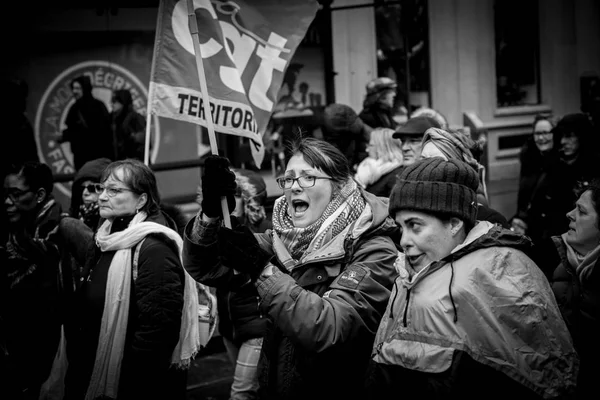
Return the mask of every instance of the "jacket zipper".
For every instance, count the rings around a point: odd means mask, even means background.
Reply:
[[[404,313],[403,318],[403,326],[406,327],[407,327],[407,312],[409,304],[411,288],[410,287],[407,291]]]

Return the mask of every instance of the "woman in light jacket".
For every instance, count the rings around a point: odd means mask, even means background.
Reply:
[[[399,273],[391,299],[376,336],[372,366],[368,383],[370,399],[382,399],[404,397],[463,399],[483,397],[487,399],[564,398],[574,391],[579,364],[576,352],[549,285],[542,272],[528,256],[530,242],[527,238],[485,221],[476,221],[476,191],[479,179],[475,170],[462,161],[435,157],[421,160],[404,170],[390,198],[390,212],[402,229],[401,246],[404,252],[396,263]]]
[[[364,374],[368,363],[375,331],[389,296],[395,274],[393,264],[398,252],[393,240],[397,231],[387,213],[387,202],[361,190],[351,177],[347,161],[340,151],[326,142],[306,137],[295,144],[284,175],[276,181],[285,193],[275,203],[273,213],[273,230],[254,236],[245,226],[229,229],[221,226],[220,196],[227,197],[231,208],[234,204],[235,177],[228,167],[228,160],[217,156],[208,157],[205,165],[202,210],[188,225],[185,234],[185,267],[195,279],[236,274],[236,270],[256,285],[260,299],[260,310],[268,321],[259,367],[260,397],[266,399],[364,399]]]

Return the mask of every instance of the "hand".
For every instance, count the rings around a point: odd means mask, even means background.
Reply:
[[[221,206],[221,197],[226,196],[230,214],[235,208],[235,198],[236,186],[235,175],[229,168],[229,161],[227,158],[215,155],[211,155],[206,158],[204,166],[204,174],[202,178],[202,200],[201,205],[203,213],[208,217],[215,218],[222,215]]]
[[[528,226],[526,222],[521,219],[517,217],[514,217],[511,221],[511,231],[512,231],[519,234],[525,235],[527,232]]]
[[[221,227],[218,233],[218,242],[221,249],[222,258],[225,264],[231,268],[243,273],[247,273],[253,281],[257,280],[263,270],[273,257],[270,254],[261,248],[254,235],[247,226],[239,224],[232,229]]]

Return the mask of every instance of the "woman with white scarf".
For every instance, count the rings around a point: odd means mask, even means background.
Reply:
[[[273,229],[255,236],[242,224],[231,229],[221,226],[221,196],[227,197],[231,212],[235,205],[235,177],[226,158],[215,156],[208,157],[204,165],[202,210],[185,228],[184,266],[197,281],[236,276],[257,287],[260,313],[268,321],[258,367],[260,399],[364,399],[364,377],[371,352],[374,335],[385,308],[396,273],[393,265],[398,253],[394,242],[399,232],[387,212],[387,200],[363,191],[352,178],[347,159],[338,149],[329,143],[312,138],[303,138],[292,145],[291,155],[284,175],[276,180],[285,193],[275,201],[273,212]]]
[[[396,176],[401,172],[403,159],[402,152],[402,141],[398,139],[393,138],[394,130],[387,128],[377,128],[371,132],[369,142],[367,148],[368,157],[363,160],[358,166],[357,171],[354,177],[358,184],[367,191],[375,195],[388,198],[396,182]]]
[[[140,161],[130,159],[110,163],[101,175],[102,190],[98,198],[100,215],[104,220],[95,237],[95,243],[84,268],[78,302],[78,322],[73,335],[67,337],[69,365],[66,381],[66,398],[71,399],[141,399],[151,398],[185,399],[187,368],[199,348],[198,323],[198,295],[195,283],[181,266],[182,239],[175,230],[173,221],[161,212],[159,196],[154,173]]]
[[[536,264],[545,271],[550,280],[559,307],[571,334],[581,362],[577,386],[577,398],[594,398],[597,394],[597,364],[600,357],[600,187],[600,177],[582,184],[580,194],[574,209],[567,214],[569,222],[569,230],[560,236],[555,236],[538,244],[535,256]]]

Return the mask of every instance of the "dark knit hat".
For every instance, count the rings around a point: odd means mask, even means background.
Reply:
[[[476,171],[466,163],[453,159],[446,161],[438,157],[419,160],[411,165],[406,167],[399,177],[390,197],[389,208],[390,215],[394,216],[400,210],[407,209],[429,213],[442,213],[455,216],[474,225],[476,220],[477,210],[477,197],[476,193],[479,183],[479,179]]]
[[[352,108],[346,105],[334,103],[327,106],[324,111],[323,118],[323,127],[326,132],[332,134],[340,133],[345,134],[349,133],[354,134],[358,134],[363,131],[364,126],[363,122]]]
[[[573,133],[580,138],[589,136],[593,132],[593,127],[591,123],[589,118],[584,114],[580,113],[576,113],[572,114],[568,114],[561,118],[552,131],[560,136]]]

